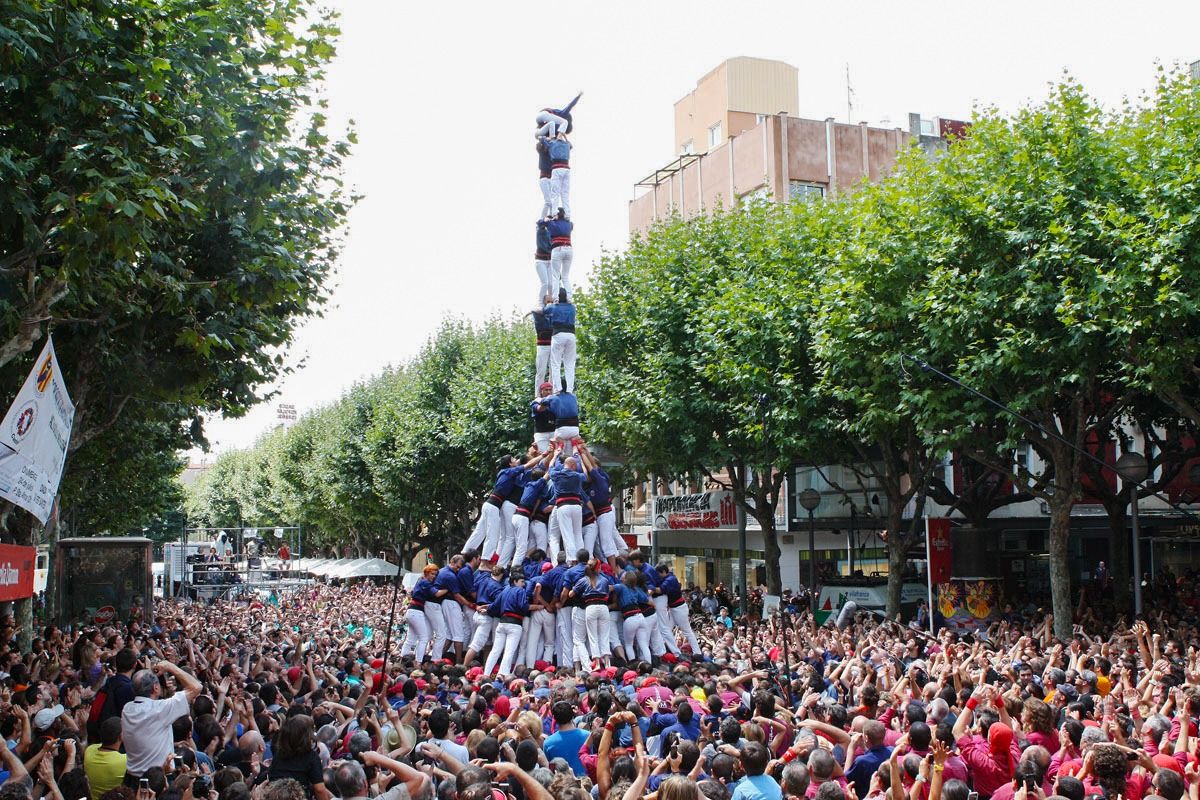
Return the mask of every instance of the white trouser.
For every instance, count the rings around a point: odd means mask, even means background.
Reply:
[[[554,437],[563,443],[563,452],[564,458],[569,457],[573,454],[574,450],[573,440],[579,437],[580,432],[578,426],[560,426],[555,429]]]
[[[534,432],[534,441],[539,453],[543,454],[549,452],[551,445],[550,441],[554,434],[551,430],[546,432]]]
[[[558,523],[562,539],[562,543],[567,555],[567,562],[571,564],[575,563],[577,553],[583,547],[582,532],[582,507],[577,504],[564,504],[557,507]]]
[[[563,548],[559,516],[557,510],[557,506],[551,510],[547,528],[548,550],[547,550],[551,563],[558,564],[557,558],[558,554]]]
[[[499,525],[499,515],[500,509],[490,503],[485,502],[482,507],[480,515],[474,530],[463,548],[463,552],[473,550],[479,552],[484,560],[490,559],[491,552],[483,552],[493,528]]]
[[[548,553],[548,547],[547,524],[538,520],[534,520],[529,524],[530,532],[534,547]]]
[[[424,609],[425,616],[432,634],[431,641],[431,658],[435,661],[442,658],[447,640],[447,629],[444,615],[440,603],[426,602]]]
[[[512,558],[515,547],[515,531],[512,525],[512,518],[516,510],[516,504],[506,500],[502,505],[500,511],[500,531],[499,542],[495,552],[498,556],[498,563],[502,566],[509,563]]]
[[[501,619],[496,626],[493,647],[485,663],[484,676],[490,676],[498,661],[500,665],[500,675],[505,676],[510,675],[521,643],[522,635],[522,628],[520,624],[507,619]]]
[[[430,630],[425,616],[422,610],[410,607],[406,612],[405,616],[408,626],[408,630],[400,652],[401,658],[411,655],[415,655],[418,661],[423,660],[430,638]]]
[[[556,392],[562,388],[561,382],[565,377],[566,391],[574,393],[576,361],[576,335],[572,332],[560,332],[554,334],[552,338],[550,358],[550,380]]]
[[[615,518],[615,513],[612,509],[597,516],[598,542],[602,558],[614,557],[620,554],[623,543],[618,534]]]
[[[536,137],[546,137],[553,138],[561,131],[565,131],[567,126],[567,120],[560,116],[547,111],[540,111],[535,118],[535,123],[539,126],[535,133]]]
[[[650,631],[644,616],[640,612],[623,620],[624,643],[627,659],[634,660],[651,661],[651,652],[649,644],[650,636]]]
[[[475,627],[474,632],[469,645],[469,649],[473,650],[477,654],[481,653],[487,645],[492,636],[496,621],[496,619],[490,616],[484,611],[477,611],[473,613]]]
[[[556,614],[556,636],[554,642],[556,659],[558,667],[568,667],[572,666],[573,636],[573,617],[571,608],[567,607],[559,610]]]
[[[551,178],[551,215],[556,214],[558,209],[562,209],[566,218],[571,219],[570,202],[569,198],[570,192],[570,168],[557,167],[552,169]]]
[[[537,304],[545,303],[545,299],[548,295],[553,296],[552,288],[551,265],[550,260],[535,259],[535,270],[539,279],[539,288]]]
[[[644,620],[644,625],[648,632],[649,638],[649,645],[651,653],[655,656],[662,656],[666,651],[666,646],[660,629],[657,623],[656,614],[649,616],[643,616]]]
[[[549,177],[541,177],[539,174],[539,186],[543,195],[543,205],[540,217],[544,219],[551,216],[553,212],[552,201],[553,192],[552,191],[552,179]]]
[[[610,654],[623,645],[621,637],[622,633],[622,619],[620,614],[617,610],[609,608],[609,623],[608,634],[609,650]]]
[[[598,526],[594,520],[583,526],[582,531],[583,548],[587,550],[590,554],[595,554],[595,550],[598,534]]]
[[[544,609],[533,611],[526,651],[525,664],[532,669],[535,662],[539,660],[552,661],[554,653],[555,619],[555,614]]]
[[[587,619],[584,606],[570,607],[572,619],[572,641],[573,645],[572,660],[580,664],[586,669],[590,662],[591,658],[588,648],[588,640]]]
[[[454,599],[445,599],[442,605],[442,610],[447,632],[447,637],[450,642],[462,643],[467,640],[462,606]]]
[[[550,377],[551,345],[537,345],[536,350],[534,385],[535,397],[542,383],[549,382]],[[535,441],[538,435],[535,434]]]
[[[531,624],[531,620],[527,615],[523,620],[521,625],[522,631],[520,641],[520,645],[517,652],[514,666],[524,664],[526,660],[526,651],[530,636]]]
[[[530,517],[515,512],[511,518],[511,524],[514,531],[514,549],[511,559],[511,568],[519,568],[529,549]],[[503,565],[505,561],[499,562]]]
[[[657,612],[654,619],[657,625],[665,647],[678,656],[681,652],[676,643],[674,634],[672,630],[667,599],[665,595],[659,595],[651,598]]]
[[[701,652],[697,638],[690,624],[690,618],[687,603],[682,604],[669,608],[669,614],[674,626],[680,630],[684,635],[691,649],[693,656],[698,657]]]
[[[587,633],[588,648],[593,659],[599,659],[612,654],[609,645],[609,610],[607,605],[595,604],[584,607]]]
[[[571,245],[560,245],[553,248],[551,252],[551,265],[550,276],[553,291],[552,295],[556,302],[559,296],[559,290],[566,290],[568,300],[571,296],[570,274],[573,258],[573,249]]]

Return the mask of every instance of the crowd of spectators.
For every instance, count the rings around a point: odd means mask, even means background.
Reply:
[[[382,797],[386,800],[702,800],[981,800],[1200,800],[1196,627],[1186,615],[1154,612],[1131,625],[1082,605],[1070,640],[1055,639],[1050,614],[1011,607],[985,630],[928,634],[911,626],[861,613],[847,627],[815,626],[801,602],[784,602],[785,613],[762,621],[754,597],[730,614],[731,597],[708,591],[689,594],[701,653],[679,639],[683,657],[575,670],[539,663],[503,681],[482,673],[483,654],[469,664],[401,659],[404,597],[389,632],[393,595],[389,586],[309,587],[263,602],[252,596],[206,604],[159,599],[137,619],[68,631],[52,626],[39,630],[29,654],[17,651],[11,618],[0,635],[0,732],[3,736],[0,800],[319,800]]]

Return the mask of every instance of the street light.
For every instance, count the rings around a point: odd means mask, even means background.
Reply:
[[[1135,451],[1127,451],[1118,458],[1115,464],[1115,469],[1130,490],[1133,555],[1134,591],[1134,615],[1142,614],[1143,609],[1142,581],[1138,508],[1138,486],[1148,475],[1148,463],[1143,455]]]
[[[821,501],[821,495],[814,489],[810,487],[802,491],[797,498],[798,503],[808,512],[809,522],[809,585],[811,606],[814,622],[817,608],[816,574],[815,565],[815,527],[814,512]]]

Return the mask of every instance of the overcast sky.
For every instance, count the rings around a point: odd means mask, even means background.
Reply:
[[[622,249],[627,239],[627,206],[636,180],[673,158],[673,103],[693,88],[697,79],[726,58],[741,55],[784,60],[799,68],[801,117],[846,119],[846,63],[855,94],[854,120],[905,126],[908,113],[965,119],[979,102],[1008,109],[1045,95],[1047,85],[1068,70],[1102,101],[1111,105],[1152,86],[1156,64],[1200,60],[1200,2],[966,2],[952,3],[749,1],[476,2],[405,3],[392,0],[336,0],[343,33],[326,88],[334,121],[354,120],[359,137],[346,178],[364,197],[350,216],[346,244],[326,315],[302,328],[288,356],[299,368],[280,384],[281,396],[239,420],[211,420],[207,427],[216,452],[249,445],[275,422],[277,403],[292,403],[303,412],[336,399],[346,387],[413,356],[447,313],[478,319],[532,305],[537,288],[532,262],[534,224],[541,202],[531,130],[538,108],[565,103],[579,88],[587,91],[574,113],[572,203],[575,224],[573,281],[580,283],[603,248]]]

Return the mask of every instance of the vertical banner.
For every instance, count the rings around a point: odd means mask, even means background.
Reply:
[[[30,373],[0,425],[0,496],[29,511],[43,524],[48,521],[58,489],[73,425],[74,406],[67,392],[51,339],[49,338]]]
[[[947,518],[927,518],[926,523],[928,606],[930,631],[934,633],[934,585],[946,585],[951,579],[952,559],[951,521]]]
[[[0,545],[0,603],[31,597],[34,592],[34,585],[36,558],[36,548],[29,546]]]

